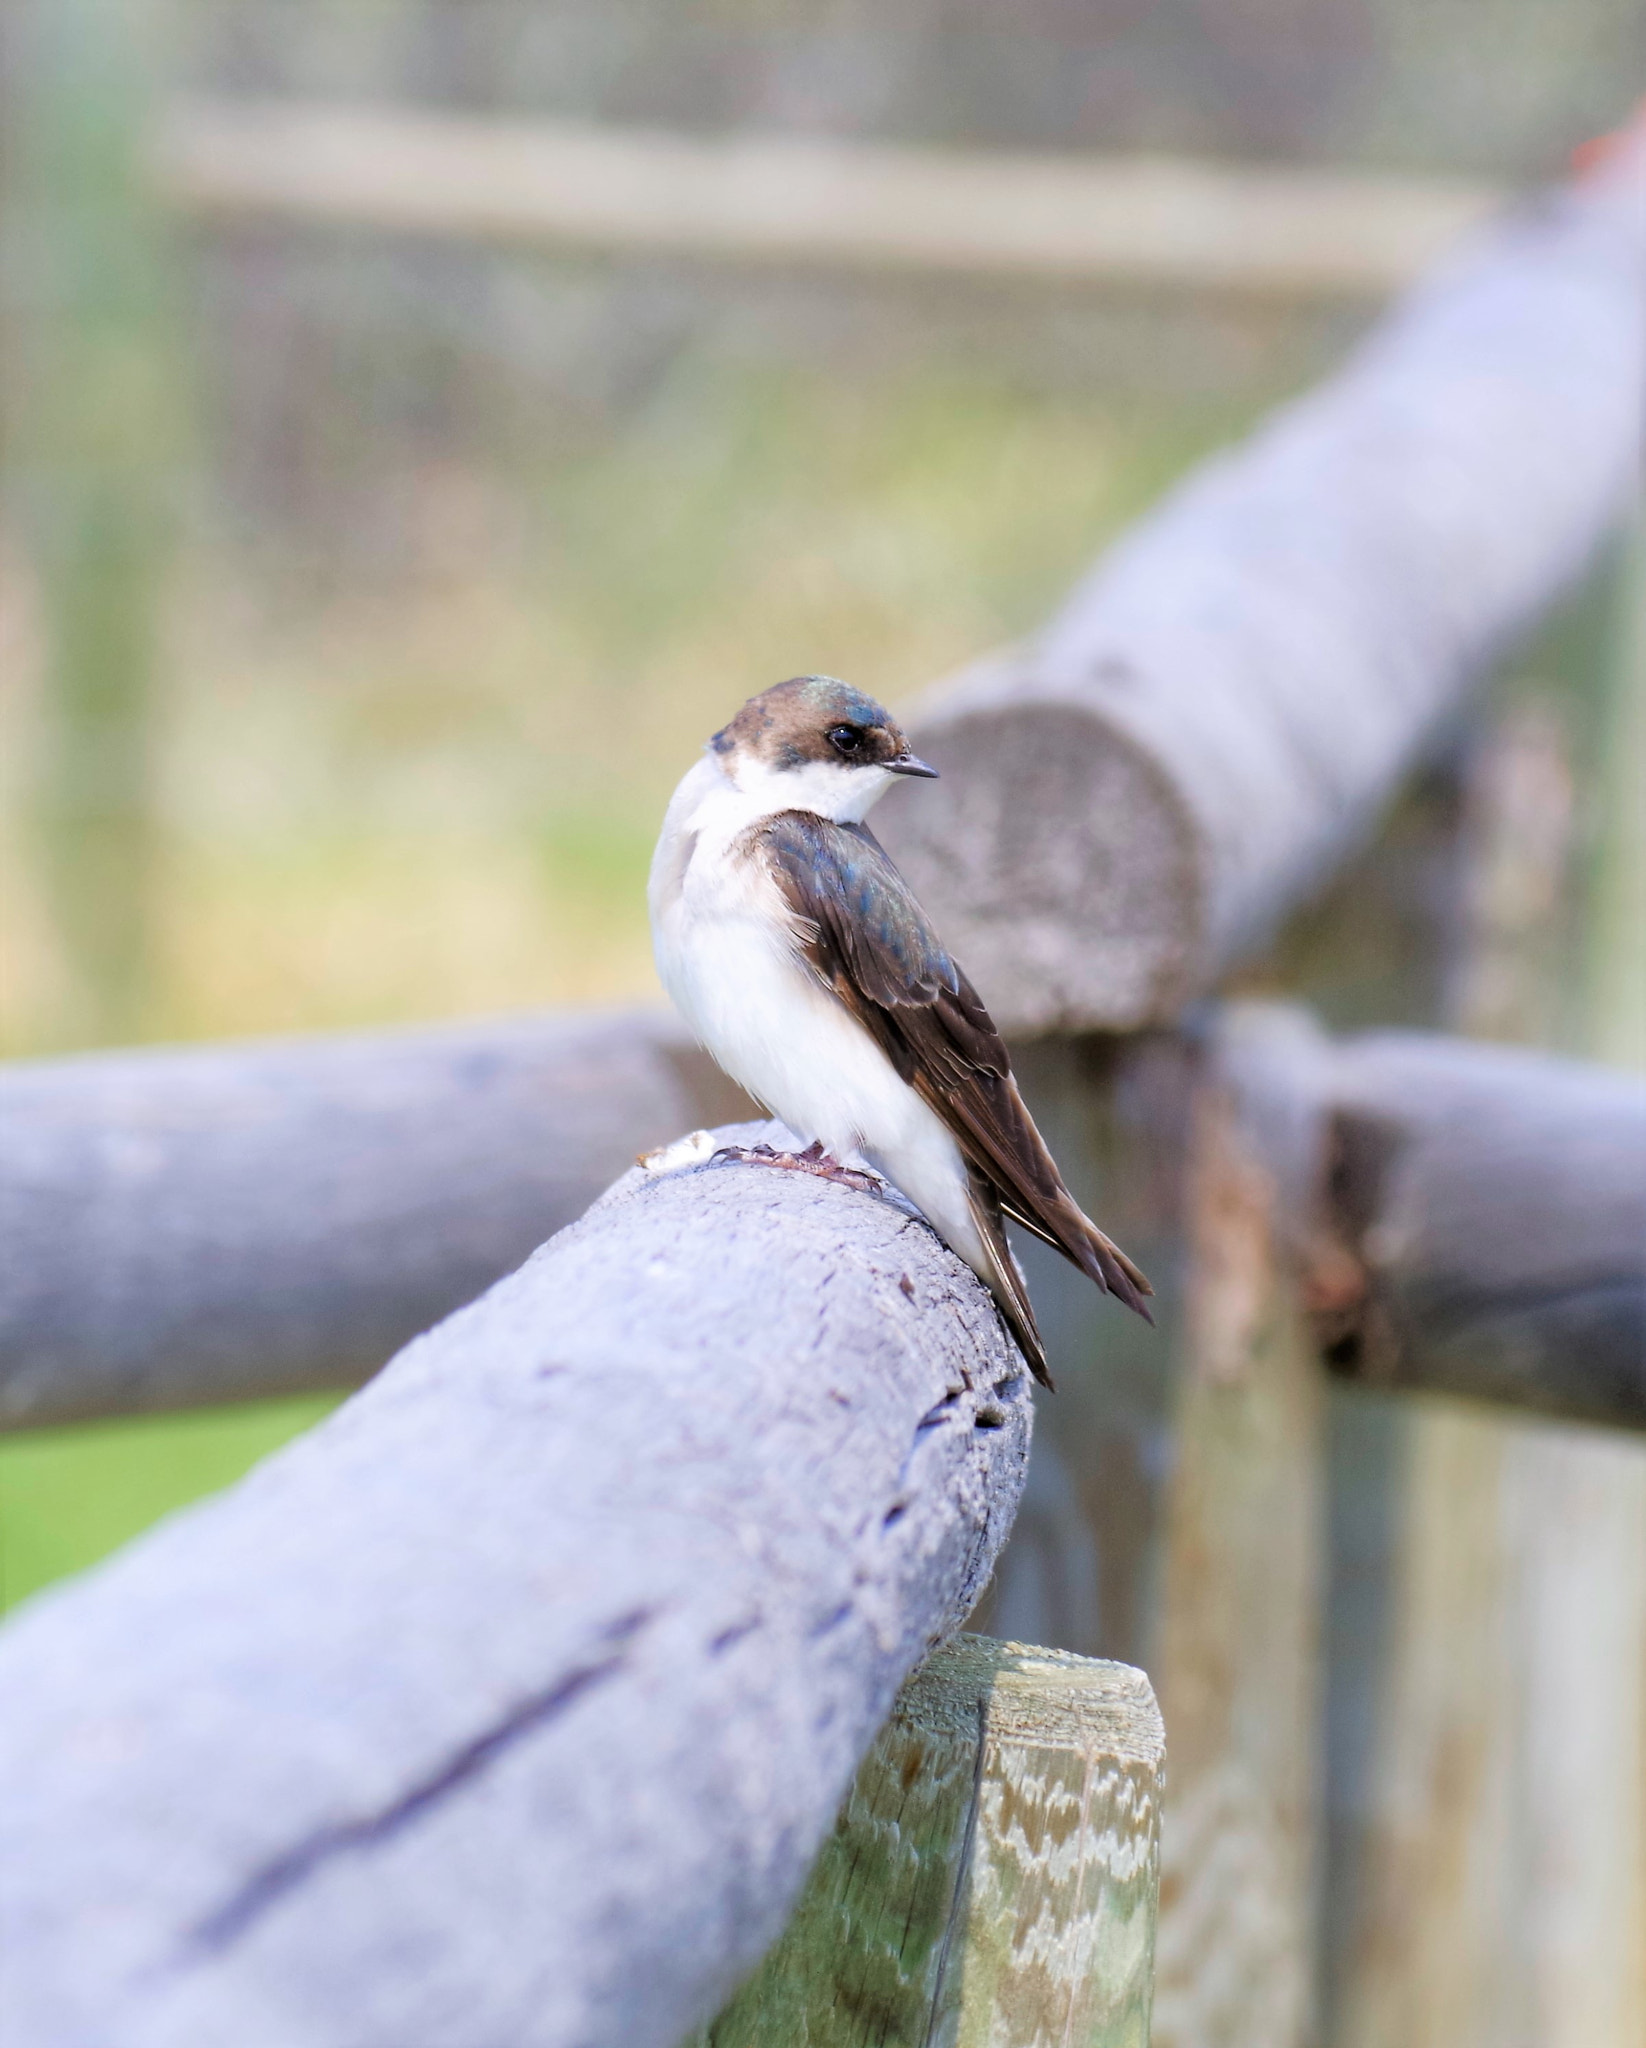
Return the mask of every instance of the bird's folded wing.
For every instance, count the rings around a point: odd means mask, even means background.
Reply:
[[[1085,1218],[1066,1189],[1016,1087],[1005,1046],[974,987],[946,951],[905,880],[867,827],[830,822],[808,812],[780,812],[757,829],[763,850],[794,917],[799,940],[810,967],[873,1036],[897,1069],[951,1129],[970,1168],[992,1186],[1005,1213],[1059,1250],[1097,1281],[1140,1310],[1149,1283]]]

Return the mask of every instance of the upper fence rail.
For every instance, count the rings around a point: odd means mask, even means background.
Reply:
[[[919,747],[945,775],[929,792],[887,801],[883,834],[1008,1033],[1129,1029],[1167,1022],[1322,888],[1506,648],[1576,580],[1640,494],[1646,426],[1646,131],[1597,172],[1488,228],[1440,266],[1377,327],[1343,370],[1224,456],[1199,468],[1109,553],[1036,640],[983,662],[921,703],[912,722]]]
[[[26,1063],[0,1075],[0,1428],[357,1385],[419,1329],[470,1299],[582,1211],[635,1153],[740,1101],[665,1016],[639,1011],[226,1048]],[[1294,1118],[1307,1124],[1309,1172],[1288,1219],[1310,1272],[1322,1351],[1341,1373],[1383,1384],[1463,1393],[1618,1426],[1646,1429],[1646,1088],[1634,1077],[1584,1063],[1408,1033],[1326,1042],[1289,1079]]]
[[[560,248],[663,252],[734,260],[1067,282],[1102,280],[1276,294],[1379,295],[1399,287],[1502,202],[1500,192],[1465,180],[1215,163],[1183,159],[963,153],[812,136],[691,135],[568,121],[513,122],[375,105],[193,99],[169,107],[151,149],[161,188],[182,209],[208,220],[271,219]]]

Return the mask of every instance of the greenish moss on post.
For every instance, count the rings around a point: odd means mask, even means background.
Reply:
[[[686,2048],[1049,2048],[1148,2048],[1165,1739],[1148,1679],[1124,1665],[965,1635],[934,1654],[909,1682],[862,1768],[783,1938],[723,2012]]]

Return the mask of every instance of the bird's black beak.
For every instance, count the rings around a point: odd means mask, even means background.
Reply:
[[[891,773],[929,779],[939,779],[939,771],[909,753],[905,753],[883,764]]]

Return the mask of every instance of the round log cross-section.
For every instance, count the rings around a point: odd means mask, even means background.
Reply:
[[[1099,564],[1033,644],[986,660],[913,710],[914,741],[943,772],[938,785],[890,797],[876,824],[1007,1033],[1132,1030],[1166,1022],[1318,888],[1369,830],[1399,782],[1501,652],[1577,577],[1638,494],[1646,418],[1646,133],[1590,176],[1484,231],[1403,300],[1338,375],[1266,423],[1244,446],[1197,470]]]

